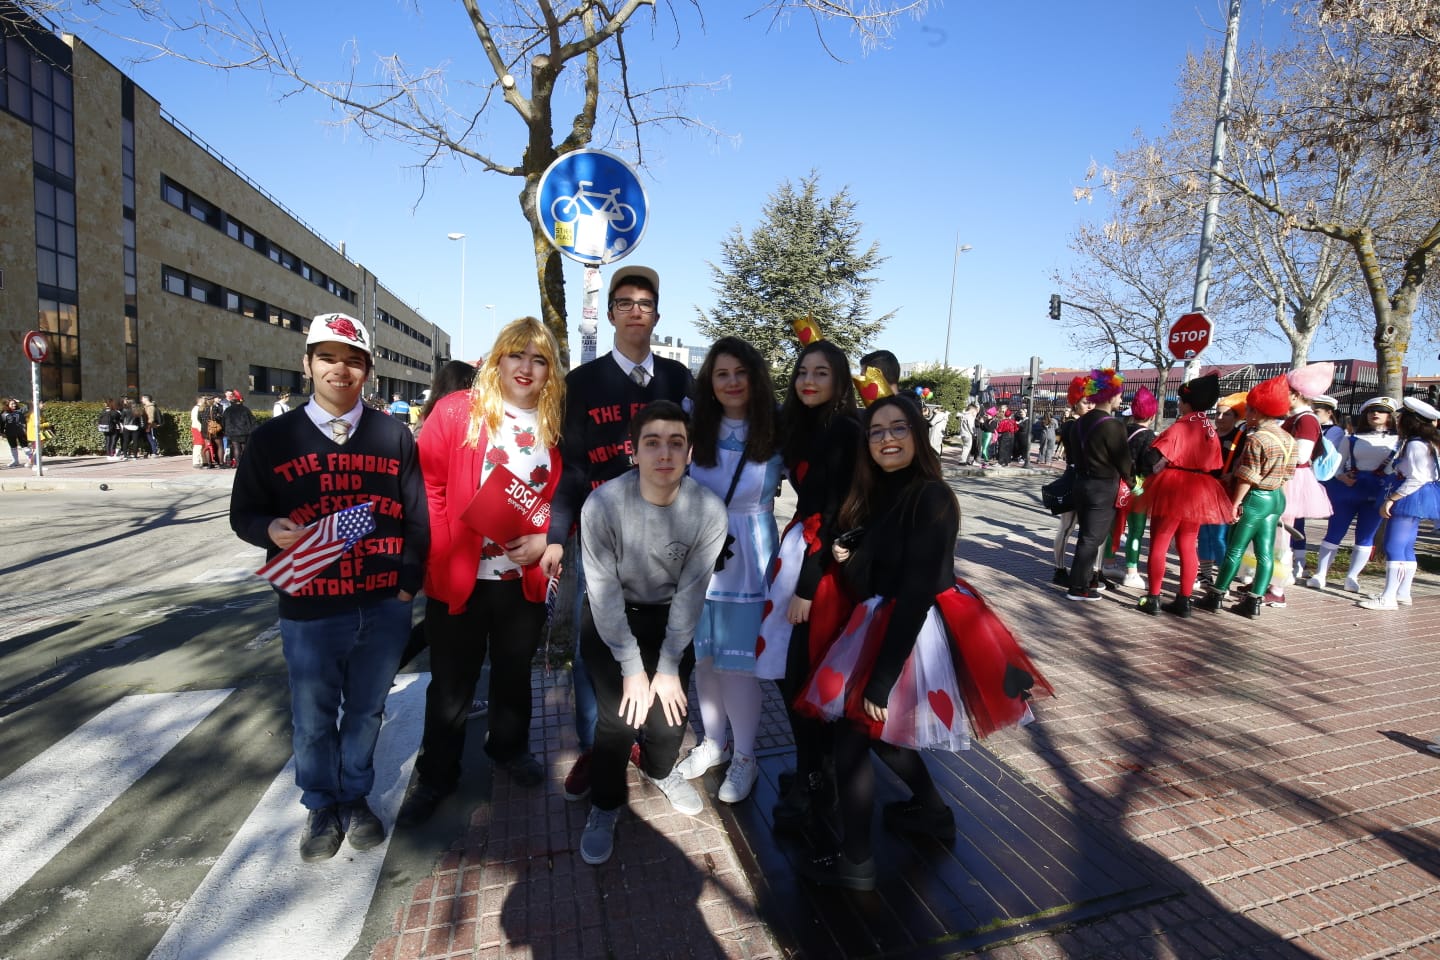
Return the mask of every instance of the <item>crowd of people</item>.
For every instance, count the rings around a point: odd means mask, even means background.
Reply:
[[[653,269],[618,270],[607,295],[615,349],[560,377],[557,344],[542,322],[525,317],[505,325],[471,382],[443,367],[412,433],[361,400],[374,357],[362,323],[336,313],[312,322],[303,363],[316,388],[309,402],[256,428],[237,464],[231,522],[240,537],[268,549],[267,574],[278,587],[282,644],[290,676],[297,781],[308,813],[299,848],[304,860],[329,859],[346,840],[361,850],[383,841],[386,827],[369,807],[375,741],[390,681],[406,658],[428,645],[431,666],[420,755],[396,821],[403,826],[427,821],[459,783],[470,703],[485,662],[490,662],[486,754],[498,774],[529,790],[547,782],[544,767],[531,751],[531,669],[570,537],[577,536],[573,687],[579,755],[562,782],[565,798],[590,803],[578,854],[595,866],[614,856],[630,765],[681,814],[702,812],[701,776],[724,766],[715,799],[736,804],[751,796],[757,780],[756,740],[766,679],[784,694],[796,745],[796,765],[773,812],[777,828],[812,836],[819,819],[840,826],[840,846],[814,850],[802,870],[817,883],[873,889],[871,752],[902,776],[912,795],[883,811],[891,831],[953,838],[954,819],[920,759],[920,749],[964,749],[974,737],[1030,720],[1030,698],[1052,690],[978,593],[954,574],[959,505],[943,479],[921,398],[898,394],[893,355],[868,356],[886,390],[861,409],[845,353],[821,338],[800,348],[777,409],[768,365],[749,343],[730,337],[713,344],[697,376],[649,350],[659,315],[660,281]],[[333,516],[337,547],[300,576],[290,550],[317,551],[313,532]],[[783,479],[796,490],[796,514],[782,534],[773,505]],[[703,735],[681,756],[692,675]],[[417,636],[412,637],[410,603],[423,586],[426,601]],[[365,525],[340,512],[359,506],[374,515]]]
[[[1355,533],[1344,590],[1359,594],[1359,575],[1369,561],[1382,520],[1386,520],[1384,586],[1380,594],[1357,600],[1367,610],[1392,610],[1411,603],[1417,531],[1422,520],[1440,521],[1439,410],[1419,397],[1368,399],[1353,424],[1334,423],[1337,402],[1324,392],[1333,380],[1333,364],[1318,362],[1265,381],[1244,393],[1220,397],[1218,379],[1212,375],[1185,382],[1179,389],[1179,417],[1157,437],[1151,430],[1158,403],[1143,387],[1122,412],[1123,380],[1111,369],[1074,379],[1066,396],[1071,408],[1059,431],[1067,466],[1054,546],[1055,582],[1067,587],[1068,600],[1093,601],[1117,586],[1100,562],[1108,551],[1122,586],[1144,590],[1136,609],[1154,617],[1163,611],[1187,619],[1196,608],[1214,613],[1232,599],[1231,611],[1254,620],[1267,608],[1286,607],[1285,587],[1295,583],[1326,591],[1330,569],[1352,525]],[[1328,521],[1312,575],[1307,576],[1306,519]],[[1160,603],[1171,545],[1179,555],[1179,579],[1170,602]],[[1147,563],[1141,573],[1140,552],[1147,523],[1150,529]],[[1074,529],[1079,531],[1071,565],[1063,560]]]

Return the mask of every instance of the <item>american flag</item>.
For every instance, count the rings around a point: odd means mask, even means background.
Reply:
[[[373,503],[367,502],[327,516],[307,528],[302,538],[261,567],[256,573],[286,593],[294,595],[364,536],[374,531],[376,526],[372,513]]]

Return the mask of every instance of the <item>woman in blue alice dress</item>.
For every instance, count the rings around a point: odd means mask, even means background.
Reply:
[[[1440,454],[1440,410],[1416,397],[1406,397],[1399,419],[1400,451],[1394,463],[1394,475],[1400,482],[1391,488],[1380,505],[1380,515],[1388,520],[1384,546],[1387,557],[1385,588],[1379,596],[1359,603],[1360,607],[1372,610],[1392,610],[1411,604],[1411,588],[1417,567],[1415,548],[1419,525],[1422,520],[1440,521]]]
[[[727,502],[728,538],[707,591],[705,604],[695,634],[695,679],[704,738],[678,766],[685,779],[694,779],[729,760],[730,765],[717,799],[733,804],[748,797],[759,773],[753,752],[763,700],[756,672],[756,642],[762,624],[767,588],[766,574],[778,550],[779,537],[774,514],[774,500],[782,472],[773,389],[766,362],[751,345],[735,337],[724,337],[712,346],[697,377],[691,437],[694,443],[691,476]],[[731,737],[728,745],[725,738],[727,723]]]

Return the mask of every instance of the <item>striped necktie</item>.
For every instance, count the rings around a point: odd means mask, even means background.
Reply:
[[[643,365],[636,365],[632,370],[630,376],[633,381],[642,388],[646,386],[650,379],[650,375]]]
[[[337,445],[344,445],[348,438],[351,427],[349,421],[343,418],[336,418],[329,421],[329,425],[332,433],[332,438]]]

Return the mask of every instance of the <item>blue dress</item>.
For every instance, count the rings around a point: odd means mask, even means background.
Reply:
[[[783,469],[778,452],[765,463],[745,461],[727,508],[730,541],[724,566],[712,576],[694,639],[696,662],[711,658],[716,671],[755,672],[756,647],[766,599],[767,573],[778,551],[778,531],[774,515],[774,500]],[[744,454],[747,423],[726,418],[721,421],[715,466],[692,465],[691,476],[723,500]]]

